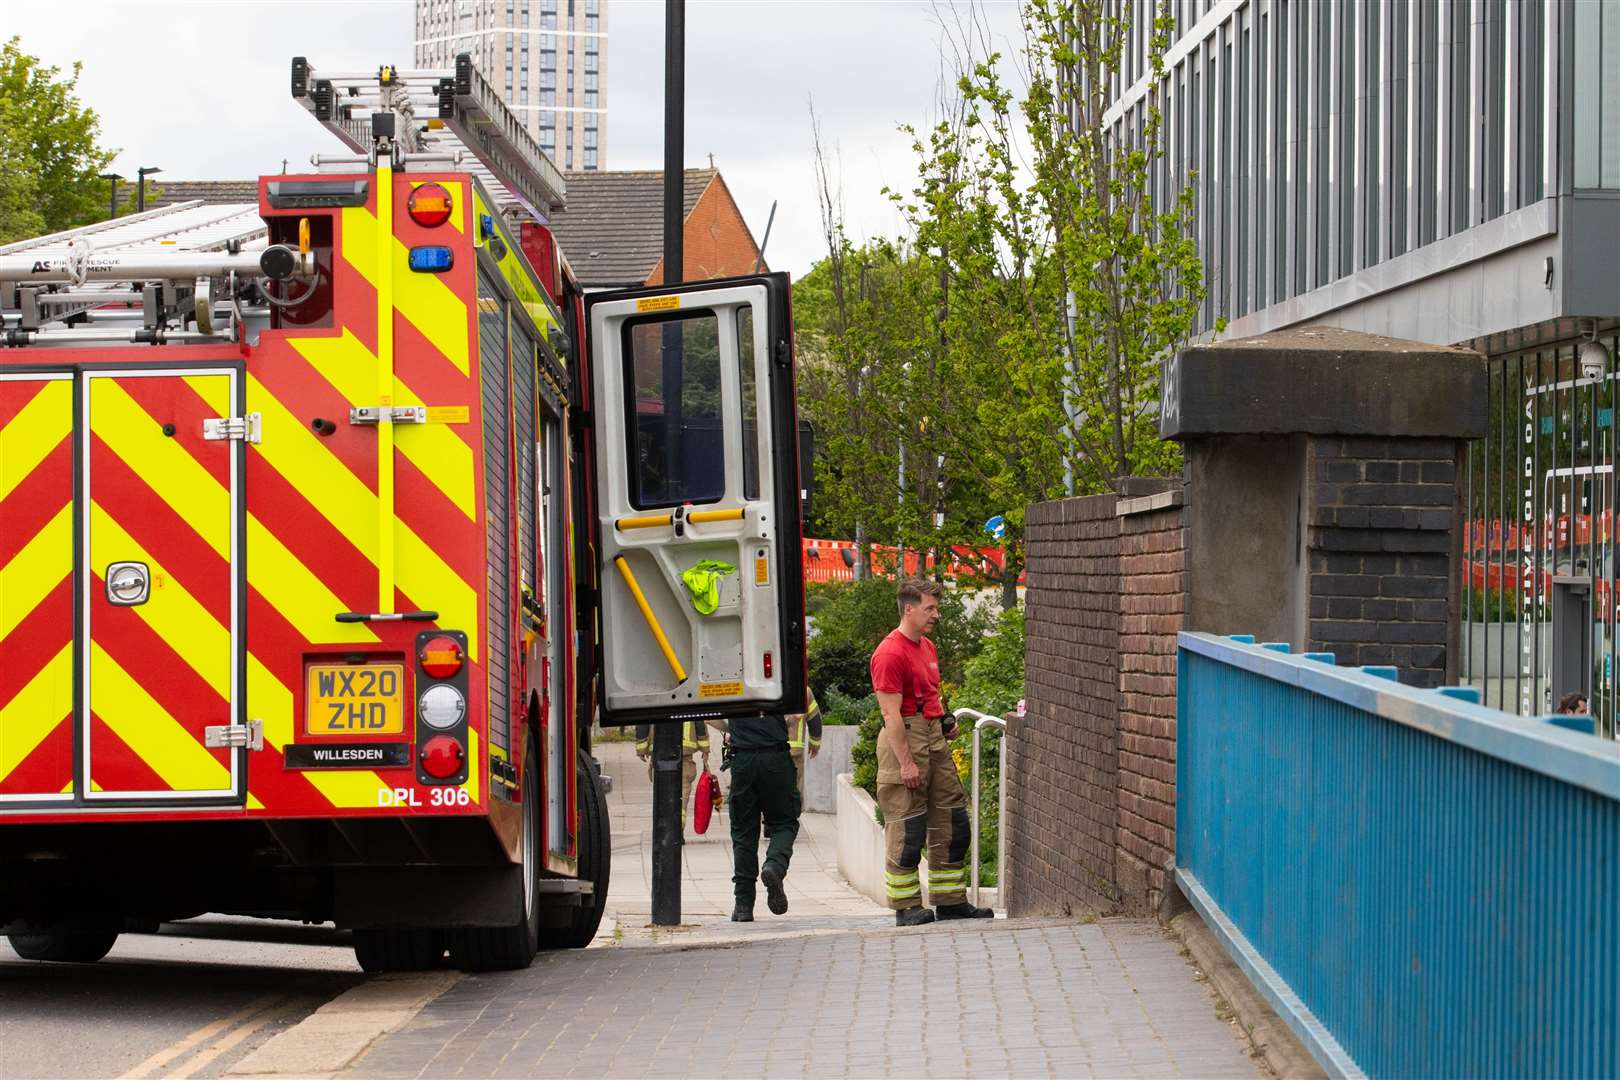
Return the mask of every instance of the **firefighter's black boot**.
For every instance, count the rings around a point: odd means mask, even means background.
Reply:
[[[952,905],[939,905],[937,909],[937,917],[942,920],[953,919],[983,919],[994,918],[994,912],[991,908],[975,906],[969,902],[965,901]]]
[[[935,913],[927,907],[918,906],[899,910],[895,914],[896,925],[904,927],[924,925],[935,921]]]
[[[760,873],[760,880],[766,887],[768,908],[773,914],[782,915],[788,911],[788,901],[783,885],[783,873],[775,864],[767,862]]]
[[[751,903],[746,905],[742,901],[738,901],[731,916],[731,921],[738,922],[750,922],[754,921],[754,917]]]

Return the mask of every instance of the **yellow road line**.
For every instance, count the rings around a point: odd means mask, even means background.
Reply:
[[[186,1061],[181,1068],[164,1075],[170,1080],[182,1080],[193,1076],[270,1024],[298,1013],[311,1010],[317,1003],[307,998],[297,998],[286,1002],[279,1007],[261,1013],[222,1035],[211,1044]]]
[[[272,1008],[286,999],[281,996],[272,994],[259,997],[237,1012],[204,1026],[144,1060],[122,1075],[121,1080],[142,1080],[153,1075],[197,1046]]]

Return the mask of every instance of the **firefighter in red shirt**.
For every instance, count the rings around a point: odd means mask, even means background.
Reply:
[[[945,735],[955,728],[941,701],[938,655],[927,635],[939,618],[940,584],[905,578],[898,586],[899,626],[882,641],[871,658],[871,678],[885,723],[878,739],[878,800],[885,818],[887,898],[900,926],[919,925],[934,921],[936,914],[923,905],[919,868],[923,847],[927,844],[929,867],[928,895],[940,918],[989,918],[993,911],[967,902],[964,860],[971,839],[965,796]]]

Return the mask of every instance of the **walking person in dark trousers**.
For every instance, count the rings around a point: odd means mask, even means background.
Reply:
[[[790,753],[787,722],[779,715],[710,723],[728,732],[729,766],[732,776],[729,799],[731,831],[734,853],[734,883],[735,907],[731,921],[753,921],[756,880],[765,883],[769,911],[778,915],[787,913],[788,902],[783,883],[790,863],[802,805],[793,759]],[[768,844],[764,866],[759,866],[758,849],[762,823]],[[819,740],[819,716],[814,723],[814,733]]]

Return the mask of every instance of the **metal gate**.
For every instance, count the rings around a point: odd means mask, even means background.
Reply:
[[[1620,607],[1615,555],[1616,501],[1616,353],[1620,340],[1610,331],[1523,352],[1490,357],[1490,425],[1486,437],[1473,443],[1465,468],[1461,658],[1463,682],[1481,689],[1486,704],[1523,715],[1553,714],[1570,693],[1584,694],[1600,735],[1616,737],[1616,617]]]

